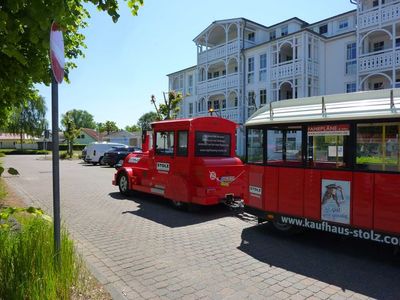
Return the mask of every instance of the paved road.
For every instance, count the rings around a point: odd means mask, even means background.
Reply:
[[[111,185],[113,169],[104,167],[85,165],[78,161],[61,161],[61,191],[63,220],[77,242],[78,247],[94,273],[116,299],[297,299],[365,299],[369,298],[386,299],[400,299],[400,257],[392,255],[393,249],[383,247],[379,244],[311,231],[290,238],[272,232],[265,224],[257,226],[254,221],[239,217],[222,207],[208,208],[196,213],[188,213],[175,210],[163,199],[141,194],[127,198],[119,194],[117,188]],[[6,177],[6,182],[24,197],[27,204],[32,203],[45,209],[52,214],[51,161],[35,156],[9,156],[4,159],[4,167],[13,166],[21,172],[20,177]]]

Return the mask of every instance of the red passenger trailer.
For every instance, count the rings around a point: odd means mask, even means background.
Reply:
[[[246,211],[258,216],[260,221],[271,221],[278,230],[289,230],[294,226],[310,228],[358,238],[372,240],[386,244],[399,245],[400,221],[400,90],[396,89],[317,97],[275,102],[255,113],[246,124],[247,152],[246,156],[247,166],[248,189],[246,199]]]
[[[236,138],[235,139],[236,124],[228,120],[216,117],[198,117],[200,118],[159,121],[151,124],[153,131],[145,136],[144,141],[143,152],[130,154],[126,157],[122,166],[114,176],[113,184],[118,185],[121,193],[126,194],[133,190],[160,195],[171,200],[177,207],[186,204],[213,205],[222,202],[240,202],[246,189],[244,167],[240,159],[235,156]]]

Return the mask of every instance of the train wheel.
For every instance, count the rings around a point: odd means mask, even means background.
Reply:
[[[179,209],[183,209],[185,207],[185,203],[181,201],[173,200],[171,200],[172,205],[176,208]]]
[[[123,175],[120,175],[118,183],[120,193],[124,195],[129,195],[130,193],[128,185],[128,176],[125,174],[121,174]]]

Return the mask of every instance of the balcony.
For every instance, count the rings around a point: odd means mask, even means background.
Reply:
[[[359,68],[359,73],[365,73],[374,72],[382,70],[386,70],[390,69],[395,65],[396,67],[400,66],[400,49],[396,49],[395,54],[391,48],[387,50],[381,51],[376,53],[372,53],[360,56],[358,60]]]
[[[288,78],[294,76],[303,74],[303,71],[302,62],[299,61],[295,62],[289,61],[291,62],[286,62],[275,67],[272,67],[271,74],[271,78],[272,80],[276,80]]]
[[[227,108],[220,110],[216,110],[214,114],[214,116],[218,116],[223,118],[228,119],[234,122],[239,123],[239,108],[237,107],[233,107],[231,108]],[[199,116],[207,116],[211,115],[207,112],[197,112],[196,114],[197,118]]]
[[[235,39],[226,44],[223,44],[219,46],[210,49],[198,54],[198,64],[202,64],[207,62],[208,61],[216,60],[218,59],[225,58],[225,56],[235,54],[239,51],[238,43],[238,39]]]
[[[197,88],[197,94],[200,95],[217,91],[226,89],[227,88],[233,88],[238,86],[239,84],[239,77],[238,73],[233,73],[235,74],[230,74],[226,76],[223,76],[206,81],[198,83]]]
[[[359,12],[358,19],[358,23],[359,29],[364,29],[372,26],[376,26],[386,22],[394,21],[398,21],[400,18],[400,2],[394,3],[396,4],[390,3],[382,6],[381,8],[377,7],[364,11]]]

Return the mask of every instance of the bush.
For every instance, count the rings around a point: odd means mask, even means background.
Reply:
[[[5,150],[0,150],[0,157],[3,155],[17,155],[24,154],[22,155],[31,154],[37,155],[40,154],[46,154],[50,153],[50,151],[44,150],[29,150],[11,149],[3,149]]]
[[[12,230],[12,227],[0,229],[0,260],[0,299],[71,299],[72,285],[76,287],[81,266],[81,261],[77,259],[73,244],[69,238],[67,232],[63,229],[61,233],[60,266],[55,262],[55,255],[53,233],[53,224],[46,220],[38,217],[23,215],[18,217],[18,221],[22,226],[16,230]]]
[[[74,144],[73,146],[73,150],[80,151],[84,150],[82,149],[87,145],[83,144]],[[60,144],[59,146],[59,150],[62,151],[66,151],[68,149],[68,145],[66,144]]]

